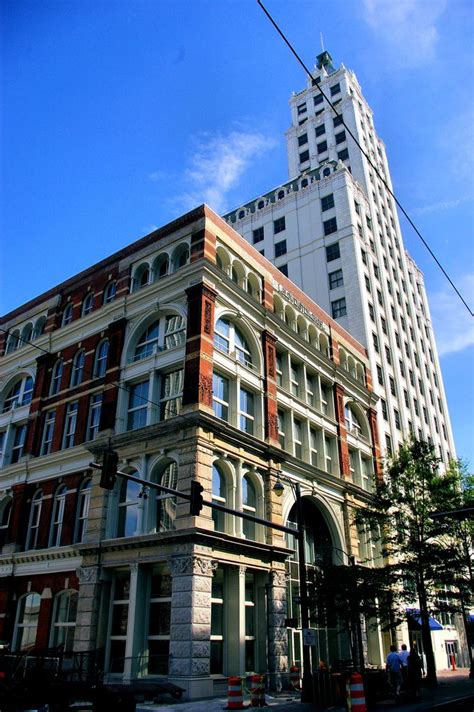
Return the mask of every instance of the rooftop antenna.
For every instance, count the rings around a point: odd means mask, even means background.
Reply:
[[[323,53],[325,51],[323,37],[323,33],[321,30],[320,35],[320,39],[321,49]]]

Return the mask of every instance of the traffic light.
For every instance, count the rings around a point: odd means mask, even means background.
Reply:
[[[119,457],[117,452],[112,450],[106,450],[103,456],[102,469],[100,481],[100,486],[106,489],[113,490],[115,483],[117,474],[118,462]]]
[[[203,500],[202,493],[204,489],[200,482],[196,480],[191,480],[191,488],[190,511],[190,515],[194,516],[198,516],[203,506]]]

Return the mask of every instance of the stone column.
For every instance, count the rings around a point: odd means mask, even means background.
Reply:
[[[288,633],[285,624],[285,619],[287,615],[287,577],[284,569],[275,569],[270,572],[267,603],[268,607],[268,669],[271,674],[271,689],[281,689],[281,672],[288,672]]]
[[[79,581],[79,592],[74,643],[74,650],[77,652],[84,652],[91,651],[98,647],[97,635],[100,605],[100,595],[99,566],[89,566],[87,567],[80,567],[75,571]]]
[[[211,597],[213,572],[217,566],[216,561],[193,554],[171,558],[170,565],[172,576],[172,599],[169,668],[169,679],[186,689],[186,696],[191,698],[212,696],[212,681],[209,676],[210,666]]]

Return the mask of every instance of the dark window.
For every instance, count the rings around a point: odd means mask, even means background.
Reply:
[[[384,381],[383,377],[383,373],[382,369],[380,365],[377,365],[376,367],[377,371],[377,375],[379,384],[382,385],[383,385]]]
[[[391,376],[389,376],[390,391],[392,395],[396,396],[396,390],[394,378]]]
[[[309,150],[306,150],[299,154],[299,159],[301,163],[305,162],[309,160]]]
[[[331,96],[335,96],[336,94],[340,92],[340,84],[338,83],[336,84],[329,88],[331,89],[330,90]]]
[[[284,216],[274,221],[273,226],[274,224],[274,234],[276,234],[280,232],[285,230],[286,228],[285,216]]]
[[[265,250],[263,249],[259,251],[262,256],[266,255],[265,254]]]
[[[329,287],[331,290],[335,288],[343,286],[344,282],[343,281],[343,272],[341,268],[329,274]]]
[[[386,401],[383,399],[380,400],[381,404],[381,408],[383,417],[385,420],[388,420],[388,413]]]
[[[287,264],[283,264],[278,267],[279,271],[286,276],[288,276],[288,266]]]
[[[334,128],[338,127],[338,126],[343,124],[343,117],[341,114],[333,119],[333,122]]]
[[[332,261],[339,258],[340,256],[340,252],[339,243],[337,242],[325,247],[326,248],[326,256],[327,262]]]
[[[375,321],[375,314],[373,305],[370,302],[368,303],[369,315],[372,321]]]
[[[365,265],[367,265],[367,255],[365,251],[361,248],[361,252],[362,260]]]
[[[320,104],[324,101],[324,98],[322,94],[317,94],[319,95],[314,96],[314,105],[316,106]]]
[[[346,301],[344,297],[340,299],[336,300],[331,303],[332,310],[332,314],[333,318],[341,317],[347,314]]]
[[[369,278],[366,274],[365,276],[365,281],[366,287],[369,292],[371,291],[371,287]]]
[[[387,362],[390,364],[392,363],[391,354],[390,348],[387,346],[385,346],[385,350]]]
[[[337,231],[337,225],[336,218],[332,218],[328,220],[323,222],[324,233],[325,237]]]
[[[318,155],[327,151],[327,143],[328,142],[324,141],[318,144],[317,145],[317,149]]]
[[[307,134],[305,133],[298,137],[298,146],[300,146],[300,147],[306,144],[307,144],[308,140]]]
[[[315,132],[316,137],[318,137],[324,134],[325,134],[325,125],[324,123],[316,127]]]
[[[379,344],[377,335],[374,332],[373,335],[373,344],[376,352],[379,352]]]
[[[340,151],[337,154],[338,159],[342,161],[349,159],[349,153],[347,148],[345,148]]]
[[[328,195],[321,198],[321,209],[323,212],[330,209],[334,207],[334,198],[332,193]]]
[[[297,108],[298,115],[302,115],[300,114],[306,113],[307,109],[306,103],[299,105]]]
[[[346,141],[346,135],[345,131],[343,131],[335,135],[335,137],[336,145],[340,144]]]
[[[262,227],[256,228],[258,229],[253,230],[253,244],[255,244],[264,240],[264,228]]]
[[[400,430],[401,428],[400,416],[398,410],[394,409],[394,414],[395,424],[396,428]]]
[[[283,240],[276,243],[275,242],[274,248],[274,252],[275,258],[279,257],[287,253],[287,249],[286,240]]]

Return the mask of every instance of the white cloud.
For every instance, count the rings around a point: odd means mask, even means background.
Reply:
[[[442,212],[450,210],[458,207],[473,200],[472,196],[465,196],[457,199],[451,200],[440,201],[416,208],[411,211],[412,214],[418,216]]]
[[[276,145],[275,140],[257,132],[249,132],[234,130],[227,134],[214,135],[204,134],[196,140],[189,160],[189,164],[183,176],[184,192],[173,200],[174,205],[184,210],[192,208],[201,203],[207,203],[216,213],[223,213],[228,207],[226,203],[231,190],[237,187],[245,172],[253,162],[265,152]]]
[[[430,295],[430,307],[439,355],[444,356],[458,352],[474,345],[474,319],[469,314],[457,295],[448,284],[444,289]],[[474,309],[474,274],[468,274],[457,280],[455,284],[471,309]]]
[[[381,41],[390,60],[400,68],[407,68],[434,60],[438,37],[437,22],[447,6],[447,0],[363,0],[364,19]]]

